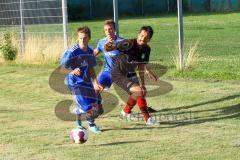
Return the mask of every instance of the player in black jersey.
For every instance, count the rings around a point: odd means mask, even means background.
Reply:
[[[114,63],[112,75],[113,82],[126,91],[129,95],[126,106],[124,108],[121,112],[122,116],[129,118],[131,118],[131,111],[133,107],[137,104],[143,115],[146,125],[159,125],[159,123],[157,122],[150,116],[145,96],[147,92],[145,85],[144,76],[146,73],[152,80],[157,81],[157,77],[148,69],[146,65],[149,61],[149,57],[150,55],[151,49],[148,44],[151,39],[153,34],[153,30],[151,26],[143,26],[139,31],[137,39],[125,40],[117,44],[116,48],[122,52],[122,53],[118,55],[114,58]],[[138,69],[140,81],[139,81],[136,73],[136,69]]]

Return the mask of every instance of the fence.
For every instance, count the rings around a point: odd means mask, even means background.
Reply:
[[[119,12],[119,16],[136,16],[156,14],[163,13],[175,12],[176,14],[177,8],[177,0],[118,0]],[[68,0],[68,11],[70,19],[83,19],[96,18],[113,16],[113,0]],[[240,10],[240,0],[183,0],[183,7],[184,11],[193,12],[218,11]]]
[[[27,61],[48,61],[50,60],[55,61],[64,50],[63,25],[63,17],[62,0],[1,0],[0,3],[0,37],[3,37],[4,32],[11,32],[13,37],[13,42],[18,48],[18,56],[20,56],[22,60]]]

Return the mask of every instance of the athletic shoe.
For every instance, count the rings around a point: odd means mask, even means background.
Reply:
[[[91,126],[89,126],[89,130],[94,133],[97,134],[101,133],[102,131],[95,125]]]
[[[134,114],[124,112],[124,111],[123,109],[120,113],[120,116],[124,119],[128,120],[129,121],[136,121],[139,119],[133,115]]]
[[[147,126],[160,126],[160,123],[156,121],[153,117],[149,117],[146,123]]]

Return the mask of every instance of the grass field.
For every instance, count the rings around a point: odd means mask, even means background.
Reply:
[[[130,18],[124,17],[120,17],[119,25],[120,29],[120,36],[127,38],[131,38],[136,37],[139,28],[143,25],[149,25],[153,26],[155,32],[152,40],[150,44],[152,48],[151,59],[152,61],[156,61],[168,67],[169,71],[167,76],[196,79],[224,79],[226,80],[231,79],[240,80],[240,73],[239,69],[240,59],[238,55],[240,51],[239,44],[240,46],[240,34],[239,30],[240,24],[240,13],[238,12],[228,13],[215,13],[193,14],[184,14],[184,21],[185,45],[185,52],[187,53],[189,46],[193,45],[197,42],[199,43],[197,50],[200,56],[197,64],[194,68],[183,73],[177,72],[173,63],[169,49],[176,49],[178,41],[177,22],[177,15],[164,15]],[[61,47],[62,39],[56,39],[60,36],[61,29],[60,25],[38,25],[32,26],[28,26],[26,30],[31,38],[29,40],[33,42],[33,46],[28,44],[29,48],[28,51],[32,51],[38,56],[27,54],[27,59],[40,60],[44,63],[55,61],[56,57],[62,53],[58,53],[64,49]],[[103,19],[101,20],[97,20],[73,22],[69,21],[69,29],[70,43],[74,43],[75,33],[76,29],[81,25],[86,25],[90,27],[92,31],[92,38],[90,43],[93,48],[96,47],[98,40],[104,36],[102,25],[103,23]],[[48,32],[57,32],[57,34],[45,34]],[[49,38],[43,39],[47,35],[51,35]],[[36,33],[37,33],[35,38],[31,33]],[[59,44],[57,45],[53,44],[54,41]],[[41,32],[46,33],[41,36]],[[0,31],[4,30],[0,27]],[[53,36],[57,36],[55,40]],[[46,42],[50,44],[46,46]],[[38,54],[36,50],[40,50]]]
[[[128,122],[119,117],[123,101],[118,97],[118,103],[114,109],[97,120],[97,124],[105,131],[99,135],[90,134],[87,143],[80,145],[72,144],[69,137],[69,132],[74,126],[74,121],[63,121],[56,116],[55,107],[60,101],[72,99],[70,95],[59,93],[49,87],[49,77],[59,64],[32,65],[9,63],[0,63],[0,159],[6,160],[27,159],[33,160],[50,159],[55,160],[94,159],[133,159],[151,159],[155,160],[164,159],[179,160],[194,159],[203,160],[207,159],[216,160],[239,160],[240,138],[240,91],[240,73],[239,68],[240,60],[239,56],[240,34],[239,30],[240,24],[240,13],[229,13],[227,14],[216,14],[186,15],[184,19],[186,46],[199,40],[199,46],[198,50],[200,55],[199,62],[194,69],[183,73],[177,72],[174,68],[168,48],[174,48],[177,44],[177,16],[160,16],[141,18],[130,18],[120,19],[120,35],[127,38],[135,37],[139,27],[145,24],[152,25],[156,31],[151,43],[152,49],[151,62],[159,62],[168,68],[167,73],[159,79],[173,87],[165,94],[161,94],[165,85],[160,85],[159,93],[153,97],[147,97],[149,105],[160,111],[154,115],[162,125],[152,128],[146,127],[142,121],[136,122]],[[91,46],[95,46],[99,38],[103,37],[102,26],[102,20],[71,22],[69,28],[72,34],[79,25],[88,25],[92,30]],[[111,96],[104,95],[103,99],[108,102],[112,100]],[[109,92],[116,98],[116,90],[112,87]],[[138,113],[137,106],[133,113]],[[151,89],[152,85],[147,87]]]
[[[26,159],[72,159],[157,159],[214,159],[218,160],[233,159],[238,159],[240,143],[239,127],[240,119],[240,81],[200,81],[160,79],[169,83],[173,86],[173,90],[167,94],[148,98],[149,105],[161,111],[156,115],[161,124],[159,128],[149,128],[144,125],[142,121],[136,122],[128,122],[120,119],[118,115],[121,109],[122,100],[120,101],[116,108],[111,112],[98,119],[97,124],[101,126],[104,130],[103,134],[97,135],[90,133],[88,141],[82,145],[72,144],[69,138],[69,132],[74,126],[73,121],[63,121],[57,118],[54,111],[57,103],[66,99],[72,99],[69,95],[60,94],[54,91],[49,87],[48,82],[49,76],[55,68],[50,66],[46,67],[39,66],[1,65],[0,70],[0,122],[1,126],[0,135],[0,157],[5,160]],[[112,88],[109,92],[116,93]],[[138,113],[137,108],[134,113]],[[109,98],[105,96],[104,99]]]
[[[213,14],[197,14],[189,15],[191,14],[184,15],[185,48],[188,50],[189,46],[199,41],[198,50],[200,57],[195,68],[186,72],[182,73],[177,72],[171,58],[171,54],[168,49],[176,48],[178,42],[177,21],[177,15],[160,15],[152,17],[123,18],[119,20],[120,36],[127,38],[136,37],[139,27],[143,25],[149,25],[153,26],[155,32],[152,40],[150,44],[152,48],[151,59],[152,61],[156,61],[168,67],[169,71],[167,75],[175,77],[180,77],[196,79],[240,79],[240,72],[238,68],[240,68],[240,57],[238,56],[240,52],[240,34],[239,30],[240,24],[240,13],[236,12],[237,13]],[[91,45],[95,47],[100,37],[103,37],[102,26],[103,20],[94,21],[74,22],[70,23],[69,28],[70,32],[73,33],[79,25],[87,25],[91,27],[92,31],[92,36]]]

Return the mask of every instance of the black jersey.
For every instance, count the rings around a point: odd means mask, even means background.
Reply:
[[[129,42],[132,43],[132,47],[128,50],[126,51],[122,51],[123,53],[128,55],[128,62],[132,63],[136,63],[139,64],[143,63],[145,64],[149,62],[149,58],[151,50],[151,48],[146,44],[141,46],[137,44],[137,40],[135,39],[130,39]]]
[[[129,77],[133,76],[136,74],[135,71],[138,65],[141,64],[147,64],[149,61],[150,52],[151,50],[149,46],[147,45],[139,46],[136,39],[131,39],[133,40],[128,40],[132,43],[131,48],[128,49],[130,50],[120,51],[122,52],[114,57],[113,73],[114,71],[113,76],[121,74],[121,75]]]

